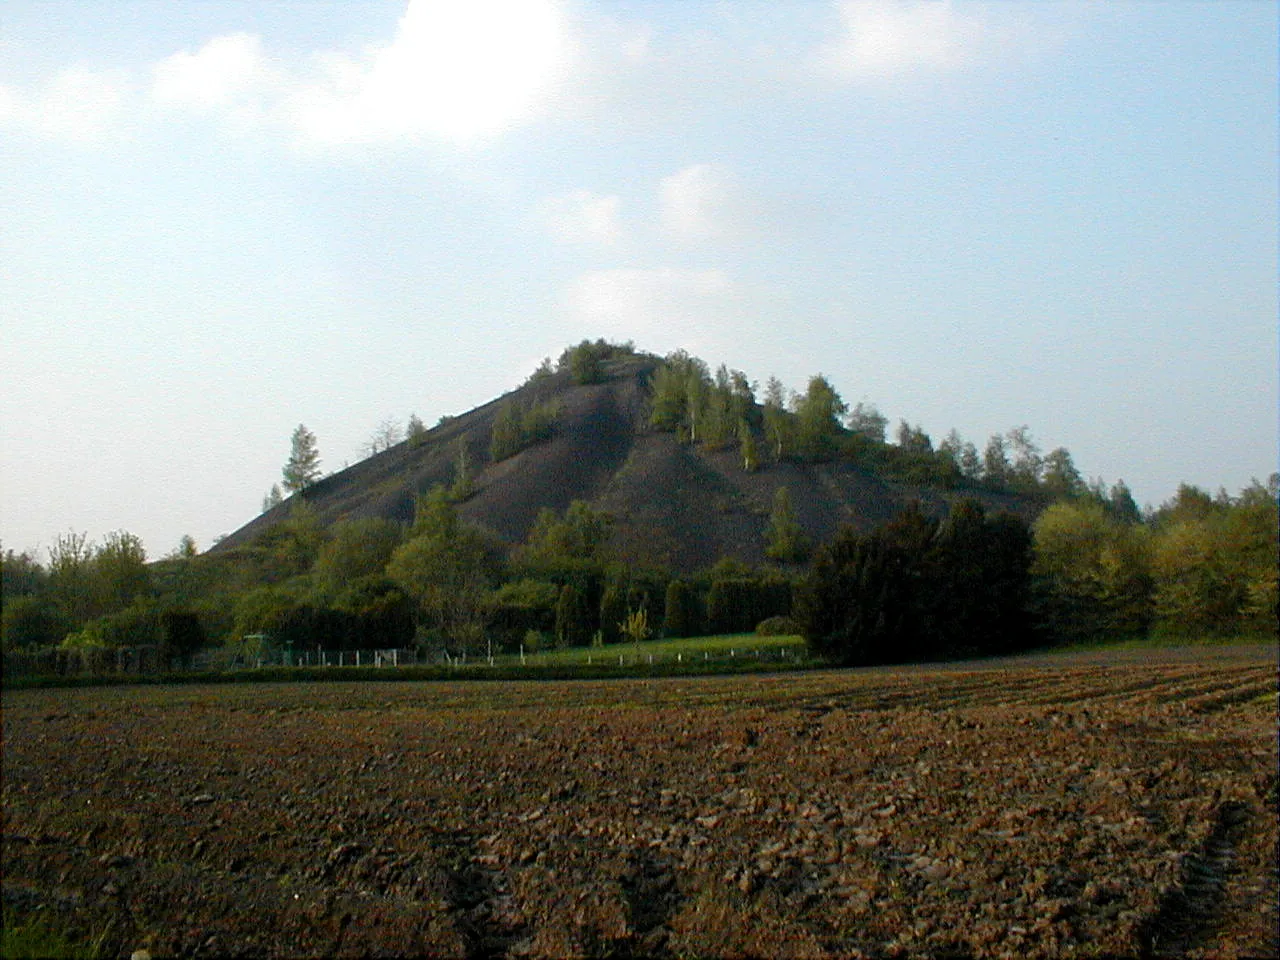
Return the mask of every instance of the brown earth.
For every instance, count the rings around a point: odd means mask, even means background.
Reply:
[[[107,953],[167,955],[694,956],[1274,956],[1277,947],[1276,650],[1265,646],[1063,656],[939,666],[767,676],[612,682],[244,685],[5,692],[3,699],[3,896],[7,912],[52,914],[65,929],[104,934]]]
[[[459,507],[462,517],[509,546],[524,541],[540,508],[564,509],[572,500],[585,500],[614,518],[613,553],[632,564],[658,564],[686,574],[728,555],[753,565],[764,562],[765,527],[776,489],[788,486],[800,523],[815,542],[828,541],[842,522],[867,531],[894,517],[909,501],[919,501],[926,512],[942,516],[952,500],[974,495],[992,510],[1008,510],[1032,519],[1043,504],[1026,498],[983,491],[948,491],[891,481],[849,464],[767,464],[754,474],[743,471],[737,451],[715,451],[679,444],[673,434],[654,432],[647,427],[648,382],[657,361],[638,358],[610,361],[608,382],[581,387],[563,373],[524,387],[436,427],[417,445],[401,444],[320,481],[305,495],[325,525],[347,518],[381,517],[403,522],[412,520],[415,497],[439,483],[452,483],[459,446],[465,446],[474,469],[476,493]],[[495,465],[488,455],[492,425],[503,400],[523,402],[558,401],[562,406],[552,438]],[[210,550],[215,554],[245,545],[287,515],[288,503],[248,523]]]

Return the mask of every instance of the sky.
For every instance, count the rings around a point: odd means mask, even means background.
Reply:
[[[0,35],[0,544],[41,557],[59,534],[131,531],[159,558],[191,534],[201,549],[255,517],[288,456],[291,431],[301,422],[316,434],[325,471],[356,462],[380,423],[461,413],[518,386],[543,359],[586,337],[628,341],[663,356],[676,349],[802,390],[811,374],[825,374],[850,405],[864,401],[941,439],[953,427],[981,449],[989,436],[1025,424],[1045,451],[1065,445],[1085,476],[1126,480],[1140,503],[1159,505],[1183,482],[1233,492],[1277,469],[1277,13],[1275,2],[768,2],[533,0],[315,0],[307,3],[5,0]]]

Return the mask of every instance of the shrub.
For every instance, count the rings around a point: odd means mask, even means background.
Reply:
[[[801,634],[800,625],[789,616],[772,616],[758,623],[755,629],[755,633],[760,636],[789,636]]]

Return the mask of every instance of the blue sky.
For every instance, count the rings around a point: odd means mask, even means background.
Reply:
[[[381,421],[460,413],[519,384],[541,359],[584,337],[628,339],[657,354],[678,348],[797,388],[822,371],[851,403],[869,401],[941,438],[952,426],[981,448],[989,435],[1025,423],[1045,449],[1066,445],[1086,475],[1127,480],[1140,502],[1159,504],[1183,481],[1232,491],[1277,469],[1277,5],[1268,2],[1056,3],[594,3],[583,0],[435,0],[299,3],[7,0],[0,24],[0,340],[6,383],[0,403],[0,535],[6,548],[41,551],[61,532],[131,530],[159,557],[190,533],[202,547],[252,518],[279,473],[297,422],[316,432],[326,470],[355,461]]]

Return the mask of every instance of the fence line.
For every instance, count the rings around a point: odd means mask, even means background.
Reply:
[[[454,655],[442,650],[423,659],[415,648],[348,650],[280,650],[235,652],[226,647],[197,651],[186,664],[174,664],[180,669],[197,672],[214,672],[230,669],[260,668],[268,666],[394,668],[433,663],[455,667],[518,667],[628,666],[723,661],[793,661],[803,658],[804,647],[730,648],[726,651],[635,652],[620,644],[611,648],[591,648],[584,654],[564,656],[558,651],[507,653],[497,657]],[[156,647],[124,647],[69,650],[54,648],[29,652],[7,651],[4,656],[5,673],[10,676],[37,675],[86,676],[157,674],[164,672]]]

